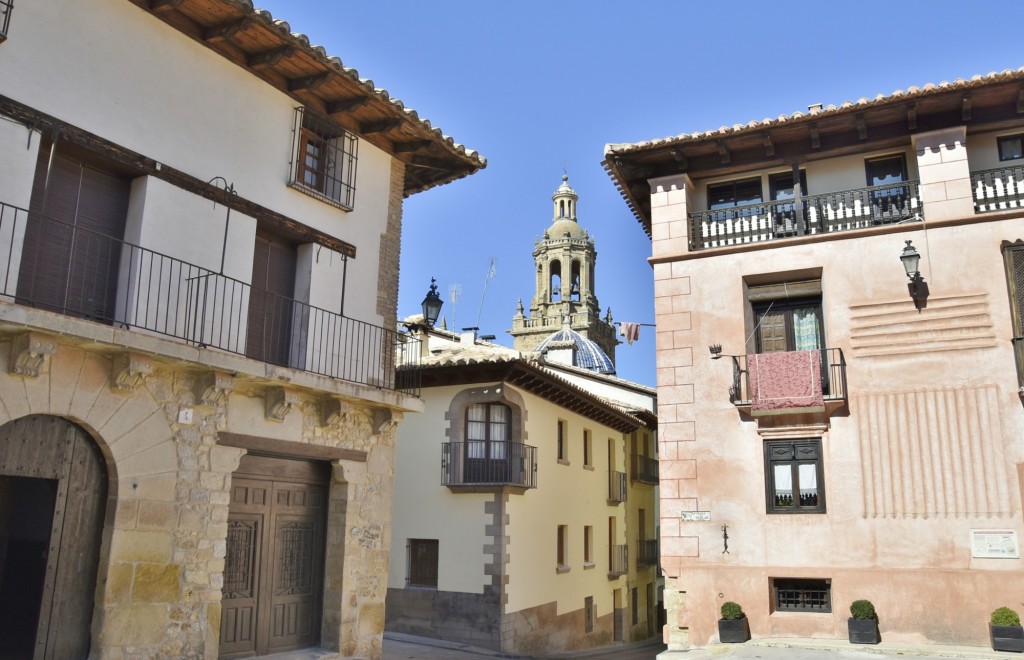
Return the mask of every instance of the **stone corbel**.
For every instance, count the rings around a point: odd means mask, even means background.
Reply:
[[[133,393],[146,377],[152,373],[152,364],[146,356],[136,353],[126,352],[117,354],[113,359],[112,380],[112,389],[124,393]]]
[[[353,405],[335,398],[331,398],[324,400],[321,404],[321,413],[323,425],[326,426],[337,427],[344,423],[355,410]]]
[[[299,404],[299,394],[283,387],[270,387],[265,390],[264,396],[265,402],[265,413],[267,420],[282,422],[295,404]]]
[[[400,423],[404,416],[401,412],[392,411],[388,409],[373,409],[373,426],[376,435],[384,435],[389,433]]]
[[[9,363],[9,373],[31,377],[38,377],[48,356],[56,352],[57,346],[56,341],[48,335],[31,332],[25,332],[15,336],[11,344]]]
[[[227,373],[213,371],[197,375],[194,395],[197,405],[212,407],[217,407],[224,404],[235,383],[235,378]]]

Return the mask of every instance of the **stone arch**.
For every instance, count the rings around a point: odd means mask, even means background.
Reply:
[[[526,442],[526,433],[524,424],[526,412],[526,406],[521,394],[504,383],[494,385],[465,389],[458,393],[452,398],[446,417],[449,423],[446,435],[449,442],[465,442],[465,427],[464,423],[466,410],[471,404],[497,402],[509,406],[511,413],[509,436],[513,442]]]

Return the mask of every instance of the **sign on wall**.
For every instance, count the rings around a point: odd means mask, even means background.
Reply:
[[[971,549],[973,558],[1005,558],[1020,559],[1020,551],[1016,531],[1008,530],[971,529]]]
[[[694,522],[709,521],[712,519],[709,511],[682,511],[680,514],[682,522]]]

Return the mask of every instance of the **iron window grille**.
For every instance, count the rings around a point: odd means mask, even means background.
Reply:
[[[305,193],[346,210],[353,210],[354,202],[358,141],[357,137],[340,126],[304,107],[298,106],[296,112],[293,129],[294,141],[289,185]]]
[[[800,579],[778,578],[773,580],[774,606],[775,611],[828,613],[832,612],[831,603],[831,579]]]
[[[0,0],[0,42],[6,41],[13,5],[13,0]]]
[[[409,539],[410,567],[408,581],[409,586],[426,587],[436,588],[438,584],[439,543],[437,539]]]

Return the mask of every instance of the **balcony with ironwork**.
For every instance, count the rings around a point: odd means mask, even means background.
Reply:
[[[790,393],[771,390],[772,374],[763,368],[760,372],[752,368],[755,357],[778,354],[722,356],[731,358],[733,369],[732,378],[728,393],[730,401],[743,413],[757,417],[761,414],[776,417],[783,421],[792,421],[793,415],[803,417],[805,421],[821,421],[847,406],[848,400],[845,359],[841,348],[833,348],[820,351],[801,351],[787,352],[787,356],[806,359],[808,366],[806,373],[811,378],[818,379],[819,383],[803,383],[801,379],[789,379],[790,383],[797,383],[807,391]],[[763,411],[758,410],[759,399],[769,400]],[[783,407],[771,406],[781,401]],[[820,394],[820,406],[818,400]]]
[[[0,201],[0,295],[10,302],[137,332],[172,338],[203,349],[214,349],[366,386],[419,394],[419,339],[254,287],[224,274],[76,225],[68,224]]]
[[[627,476],[625,472],[609,471],[609,489],[608,500],[610,504],[618,504],[626,501],[627,497]]]
[[[13,0],[0,0],[0,43],[6,40],[9,26],[13,3]]]
[[[638,541],[637,565],[638,569],[642,568],[655,566],[658,564],[659,550],[657,539],[642,539]]]
[[[609,579],[614,579],[626,574],[628,571],[628,545],[624,544],[609,545],[609,568],[608,575]]]
[[[923,210],[919,189],[919,182],[915,180],[828,193],[804,196],[798,199],[785,199],[690,213],[690,250],[696,250],[770,241],[801,236],[848,231],[886,225],[923,220]]]
[[[491,441],[442,442],[442,484],[455,492],[493,492],[500,490],[521,494],[528,489],[537,487],[537,451],[536,447],[517,442]]]
[[[659,484],[659,464],[657,459],[638,454],[632,457],[632,472],[631,477],[634,482],[649,484]]]
[[[1024,165],[1020,165],[971,172],[971,182],[975,213],[984,213],[1004,211],[1024,208]]]

